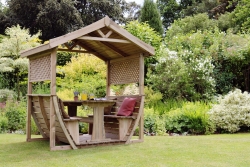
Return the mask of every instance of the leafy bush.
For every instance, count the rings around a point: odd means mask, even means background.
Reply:
[[[145,108],[144,123],[144,128],[145,132],[149,135],[164,135],[166,132],[165,127],[165,123],[164,118],[154,112],[153,109]]]
[[[25,130],[26,118],[26,102],[24,101],[17,102],[12,100],[8,100],[6,104],[6,111],[5,116],[7,117],[8,121],[8,130],[12,132],[18,130]]]
[[[210,119],[214,124],[216,127],[218,131],[223,130],[232,133],[239,131],[241,127],[249,127],[250,125],[250,107],[249,103],[250,99],[250,94],[246,92],[242,93],[240,89],[235,89],[234,91],[230,91],[227,95],[219,97],[218,100],[218,104],[213,105],[212,109],[209,111]]]
[[[8,125],[8,120],[5,116],[1,116],[0,114],[0,133],[3,133],[7,131]]]
[[[207,113],[207,112],[210,108],[210,105],[200,102],[185,102],[181,108],[179,108],[175,109],[166,114],[166,130],[171,133],[173,132],[176,133],[182,133],[186,132],[194,134],[206,134],[213,133],[214,129],[213,124],[212,125],[210,121],[209,123],[209,117]]]
[[[0,102],[4,102],[7,101],[8,98],[12,98],[11,99],[16,97],[16,93],[14,91],[7,89],[0,89]]]

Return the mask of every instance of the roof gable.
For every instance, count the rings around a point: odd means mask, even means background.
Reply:
[[[54,48],[59,46],[63,46],[63,48],[59,47],[58,51],[78,52],[85,53],[90,53],[104,60],[108,60],[140,54],[144,54],[146,56],[150,56],[155,54],[153,47],[145,43],[134,36],[111,20],[108,16],[92,24],[67,34],[60,36],[56,38],[50,39],[48,44],[41,45],[37,47],[21,52],[21,57],[26,57],[38,54],[42,52],[47,52]]]

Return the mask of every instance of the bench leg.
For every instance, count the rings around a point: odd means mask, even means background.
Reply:
[[[67,128],[69,131],[69,132],[76,144],[79,144],[79,126],[78,121],[72,121],[68,122],[65,122],[65,124]]]
[[[127,135],[128,129],[129,129],[132,122],[132,119],[121,118],[123,119],[119,119],[119,140],[123,140],[126,135]]]

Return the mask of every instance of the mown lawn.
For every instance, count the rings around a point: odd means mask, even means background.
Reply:
[[[10,134],[0,134],[0,166],[3,167],[56,167],[85,167],[106,167],[120,166],[149,167],[166,167],[164,166],[177,167],[249,167],[250,166],[250,133],[245,134],[227,134],[219,135],[197,136],[159,136],[145,137],[145,141],[143,143],[139,143],[127,145],[106,146],[76,150],[58,151],[49,151],[49,141],[25,142],[26,136],[24,135]]]

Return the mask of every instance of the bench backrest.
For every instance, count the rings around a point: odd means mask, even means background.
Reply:
[[[137,117],[137,115],[139,112],[140,107],[141,103],[141,100],[142,96],[138,95],[127,95],[129,96],[125,95],[127,96],[108,96],[107,99],[111,100],[115,100],[116,102],[111,108],[110,116],[111,115],[116,115],[119,110],[120,107],[124,99],[125,98],[127,97],[132,98],[136,98],[136,104],[134,110],[132,114],[133,116]]]

